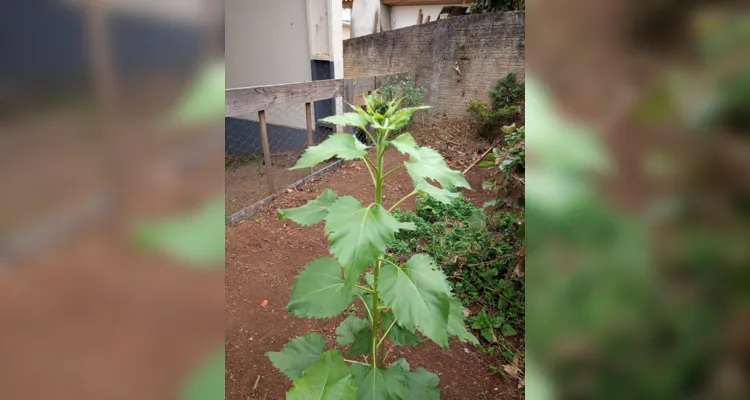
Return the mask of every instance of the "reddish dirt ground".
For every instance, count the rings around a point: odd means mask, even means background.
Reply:
[[[221,345],[223,336],[224,274],[221,268],[210,271],[190,270],[167,256],[136,249],[127,229],[123,231],[103,221],[98,221],[73,237],[7,265],[0,265],[0,399],[159,399],[174,398],[186,375]],[[181,170],[171,167],[164,152],[154,151],[149,156],[140,151],[129,159],[138,161],[128,165],[123,214],[126,222],[167,213],[183,212],[216,196],[220,191],[223,172],[220,167],[221,153],[216,151]]]
[[[342,195],[351,195],[360,199],[372,198],[374,193],[366,167],[349,161],[339,170],[331,173],[299,190],[285,193],[268,208],[251,220],[245,221],[226,229],[226,399],[283,399],[292,382],[276,370],[264,354],[269,351],[278,351],[291,339],[312,331],[324,334],[329,347],[335,347],[335,330],[344,316],[326,320],[308,320],[291,316],[284,309],[296,276],[309,261],[328,255],[328,243],[321,225],[306,228],[288,221],[279,221],[276,216],[278,209],[299,206],[316,197],[327,187]],[[395,348],[387,358],[391,361],[403,356],[413,367],[423,366],[440,376],[441,399],[510,399],[519,397],[515,382],[490,373],[488,365],[500,362],[477,350],[453,340],[446,351],[432,344],[415,347]],[[413,189],[411,180],[403,169],[391,175],[384,189],[384,203],[389,206]],[[473,203],[481,205],[488,197],[479,189],[487,171],[473,169],[466,175],[474,190],[466,195]],[[393,168],[405,159],[398,152],[391,150],[385,156],[386,169]],[[411,199],[401,205],[401,209],[412,209],[415,202]],[[265,308],[261,304],[265,300],[269,301]],[[257,388],[252,390],[257,380]]]

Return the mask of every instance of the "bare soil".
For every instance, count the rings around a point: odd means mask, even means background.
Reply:
[[[299,206],[316,197],[327,187],[342,195],[350,195],[360,199],[373,198],[374,192],[366,168],[350,161],[340,169],[327,175],[297,191],[285,192],[271,206],[252,219],[226,229],[226,399],[283,399],[292,382],[278,372],[264,354],[269,351],[279,351],[290,339],[311,332],[318,332],[326,337],[329,348],[335,348],[335,329],[344,317],[310,320],[297,318],[284,311],[296,276],[308,262],[320,257],[328,256],[328,243],[321,226],[303,227],[291,222],[277,220],[277,209]],[[441,399],[509,399],[520,398],[522,392],[511,378],[503,379],[489,371],[489,364],[500,365],[500,359],[453,340],[449,349],[441,349],[433,344],[414,347],[394,348],[388,356],[388,362],[403,357],[414,367],[423,366],[440,376]],[[403,169],[392,175],[384,189],[384,205],[392,204],[412,190],[412,182]],[[466,192],[467,198],[479,206],[490,197],[481,191],[481,182],[487,178],[487,170],[473,169],[466,175],[474,190]],[[394,167],[406,159],[396,151],[389,151],[384,158],[387,170]],[[401,209],[413,209],[415,202],[411,199],[402,204]],[[448,158],[456,169],[464,169],[454,164],[471,162]],[[470,151],[464,151],[464,155],[470,160]]]
[[[188,269],[166,256],[134,249],[128,229],[122,230],[102,219],[66,240],[8,265],[0,265],[0,399],[173,399],[185,377],[215,349],[222,345],[223,332],[224,270],[198,271]],[[163,148],[157,150],[153,140],[138,138],[139,145],[127,159],[134,161],[124,166],[126,173],[122,219],[128,222],[153,216],[182,212],[219,195],[222,172],[220,167],[221,151],[202,153],[198,161],[176,169]],[[62,168],[54,154],[57,147],[37,145],[51,157],[36,157],[35,161],[43,172]],[[54,178],[41,173],[35,182],[40,186]],[[74,195],[82,197],[91,190],[82,187]],[[16,171],[22,171],[23,165],[16,163]],[[76,149],[81,154],[90,154],[84,149]],[[40,194],[29,187],[29,194]],[[50,207],[58,207],[50,200]]]
[[[245,162],[233,162],[225,173],[226,216],[228,216],[240,210],[264,199],[272,194],[269,189],[267,174],[262,158]],[[278,192],[311,174],[311,169],[289,170],[289,167],[293,166],[301,153],[293,154],[288,153],[272,155],[273,174],[275,190]],[[318,170],[324,168],[327,164],[322,164],[315,169]]]

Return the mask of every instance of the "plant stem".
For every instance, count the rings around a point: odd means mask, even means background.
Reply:
[[[372,337],[373,342],[372,355],[372,366],[378,368],[378,361],[377,357],[378,347],[379,318],[380,314],[378,285],[378,281],[381,265],[381,261],[379,260],[375,263],[373,275],[372,296],[373,298],[371,311],[372,317]],[[375,169],[375,203],[381,206],[382,200],[383,166],[383,155],[385,148],[385,142],[387,135],[387,130],[384,134],[379,135],[379,139],[376,144],[377,154],[377,166]]]
[[[367,312],[369,318],[372,323],[372,314],[369,307],[367,303],[364,299],[363,297],[359,296],[359,297],[363,304]]]
[[[360,285],[356,285],[354,286],[362,290],[372,293],[374,291],[371,289]]]
[[[390,212],[392,212],[396,207],[409,198],[418,193],[417,191],[414,191],[404,197],[398,201],[391,207],[387,210]]]
[[[374,166],[372,162],[365,155],[364,160],[365,164],[367,168],[373,182],[373,184],[376,184],[376,179],[373,170]]]
[[[377,369],[378,334],[379,322],[379,316],[380,312],[378,302],[379,302],[378,289],[378,279],[381,263],[379,259],[375,265],[374,274],[373,290],[373,294],[372,317],[372,327],[373,347],[372,349],[373,365]]]
[[[382,185],[383,179],[382,175],[383,165],[382,166],[383,160],[382,155],[383,151],[381,143],[378,143],[377,148],[377,166],[375,169],[376,174],[375,189],[375,203],[380,205],[382,201]]]
[[[379,261],[385,262],[397,268],[401,268],[398,265],[386,259],[379,259]]]
[[[369,364],[353,360],[345,359],[343,360],[346,362],[359,364],[368,365],[369,367]]]
[[[377,346],[380,346],[383,342],[389,333],[391,329],[392,329],[396,322],[395,317],[394,320],[387,330],[385,332],[383,335],[383,336],[377,344]]]
[[[403,163],[398,166],[392,169],[383,176],[383,179],[387,178],[389,175],[398,170],[405,167],[405,166]]]

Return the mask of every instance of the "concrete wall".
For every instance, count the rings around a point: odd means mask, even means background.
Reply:
[[[498,79],[513,71],[520,77],[524,79],[525,41],[524,11],[454,17],[445,20],[344,40],[344,61],[345,77],[359,77],[400,72],[414,71],[416,83],[427,90],[426,103],[433,106],[431,115],[461,116],[466,114],[465,109],[471,99],[487,100],[489,91],[494,87]]]
[[[391,19],[391,29],[398,29],[415,25],[419,9],[422,9],[423,17],[423,21],[427,21],[427,15],[431,16],[431,21],[436,21],[442,8],[448,5],[429,5],[425,6],[392,6],[390,11]],[[466,6],[457,1],[456,6]]]

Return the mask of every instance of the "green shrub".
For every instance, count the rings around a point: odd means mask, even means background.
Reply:
[[[520,106],[512,106],[504,107],[498,110],[493,110],[488,103],[483,101],[471,100],[467,109],[469,113],[475,121],[476,125],[477,134],[485,139],[492,140],[498,136],[502,127],[512,124],[520,120],[522,111]]]
[[[475,121],[478,135],[488,140],[493,140],[500,134],[502,127],[516,123],[520,123],[523,115],[522,107],[525,88],[523,82],[518,82],[517,77],[515,73],[510,73],[498,81],[496,88],[489,93],[491,99],[491,103],[475,100],[470,101],[467,111],[472,116]]]
[[[513,276],[513,270],[519,262],[518,254],[523,244],[519,223],[523,217],[506,212],[499,212],[487,218],[481,210],[460,197],[447,205],[430,198],[421,198],[416,201],[415,211],[397,212],[393,215],[402,222],[414,223],[415,231],[400,231],[396,236],[396,240],[390,247],[389,256],[396,260],[403,260],[415,251],[423,251],[432,254],[437,264],[445,272],[454,291],[465,306],[472,310],[473,316],[468,318],[469,323],[490,345],[489,350],[503,338],[516,335],[524,326],[523,282]]]
[[[519,83],[515,73],[509,73],[503,78],[499,80],[495,89],[490,92],[490,97],[492,100],[492,106],[494,110],[498,111],[504,108],[518,105],[523,102],[525,88],[523,82]]]

